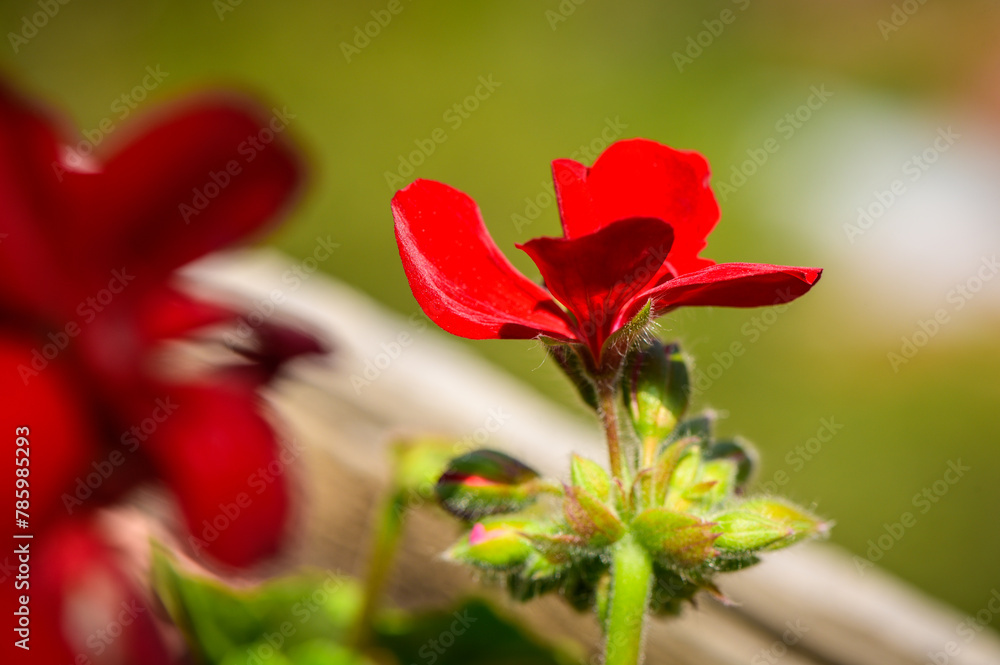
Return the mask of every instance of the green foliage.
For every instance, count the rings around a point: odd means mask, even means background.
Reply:
[[[255,663],[271,665],[372,665],[383,662],[388,653],[400,663],[434,662],[438,665],[569,665],[582,662],[580,655],[569,645],[552,645],[522,629],[482,600],[469,599],[447,609],[415,613],[393,610],[381,612],[373,621],[371,645],[362,649],[351,646],[347,635],[361,606],[361,586],[352,579],[318,571],[273,580],[257,586],[239,589],[184,571],[165,549],[157,547],[154,554],[155,589],[201,663],[224,665]]]

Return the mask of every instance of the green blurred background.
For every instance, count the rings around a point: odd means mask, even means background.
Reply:
[[[390,174],[443,180],[475,196],[497,243],[530,275],[538,275],[513,243],[559,232],[547,162],[570,155],[588,163],[608,138],[643,136],[707,155],[724,216],[704,254],[715,259],[825,266],[825,278],[809,296],[784,311],[689,310],[662,320],[663,335],[682,339],[703,373],[701,403],[724,411],[723,433],[741,433],[759,445],[764,459],[762,482],[788,480],[779,490],[837,520],[832,540],[866,558],[872,540],[891,544],[877,563],[973,615],[1000,584],[998,444],[1000,283],[988,263],[1000,243],[1000,2],[757,1],[617,2],[553,0],[476,3],[421,0],[270,3],[237,0],[4,2],[0,14],[8,44],[2,50],[3,69],[25,88],[63,109],[83,130],[120,115],[115,101],[141,83],[149,66],[166,74],[143,106],[213,84],[235,85],[258,92],[295,115],[291,130],[309,150],[315,170],[310,193],[287,225],[267,240],[295,257],[311,254],[317,236],[330,234],[342,249],[322,268],[403,313],[417,311],[398,263],[389,210]],[[579,411],[564,381],[531,342],[477,342],[469,347]],[[942,307],[948,318],[912,357],[894,366],[890,359]],[[409,173],[399,165],[438,129],[447,137]],[[886,202],[896,179],[901,192],[862,228],[858,210]],[[905,511],[917,519],[898,539],[886,533]],[[841,428],[805,450],[827,419]],[[953,485],[944,480],[950,462],[969,467]],[[779,148],[763,161],[760,149],[770,137]],[[741,342],[742,356],[725,357],[733,342]],[[47,5],[59,10],[43,21],[36,16]],[[934,503],[914,498],[928,487]],[[24,21],[45,24],[33,32]],[[965,284],[970,297],[952,290]]]

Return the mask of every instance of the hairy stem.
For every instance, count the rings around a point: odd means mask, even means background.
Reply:
[[[653,566],[649,554],[627,534],[613,546],[612,555],[610,604],[607,621],[605,653],[605,665],[636,665],[642,661],[644,627],[653,574]]]
[[[607,440],[611,470],[613,477],[625,480],[623,473],[622,457],[617,408],[616,409],[617,385],[615,381],[598,381],[596,385],[600,416]]]

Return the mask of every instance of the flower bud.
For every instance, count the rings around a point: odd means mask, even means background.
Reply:
[[[502,521],[489,523],[477,522],[467,536],[460,539],[446,554],[453,560],[492,570],[506,570],[518,567],[526,561],[533,552],[533,548],[519,533],[526,524],[518,521]]]
[[[686,568],[695,567],[714,557],[717,553],[713,545],[719,534],[713,523],[703,521],[692,515],[673,512],[664,508],[653,508],[645,511],[634,519],[631,526],[633,535],[653,556],[661,558],[679,567]]]
[[[708,460],[724,459],[729,460],[736,464],[736,470],[734,491],[741,491],[750,481],[759,463],[759,455],[751,443],[740,437],[737,437],[731,440],[719,441],[712,444],[705,456]]]
[[[746,501],[740,506],[741,510],[748,511],[779,523],[793,530],[792,540],[781,545],[787,545],[807,537],[818,536],[825,536],[831,527],[830,522],[825,521],[808,511],[783,498],[757,498]]]
[[[513,458],[500,452],[491,450],[476,450],[451,460],[438,481],[435,490],[443,507],[452,514],[464,520],[472,521],[488,515],[513,512],[530,504],[545,487],[535,471]]]
[[[571,462],[571,482],[573,486],[581,488],[589,492],[602,501],[608,501],[611,483],[608,473],[598,464],[588,459],[573,454]]]
[[[714,519],[721,534],[716,542],[716,546],[721,550],[728,552],[744,552],[758,550],[771,546],[793,535],[794,531],[778,522],[774,521],[748,511],[737,510],[714,517]]]
[[[668,443],[688,438],[693,437],[698,441],[707,444],[712,440],[715,422],[718,418],[718,414],[714,410],[706,409],[696,416],[680,422],[669,438]]]
[[[604,547],[619,540],[625,532],[625,527],[613,509],[589,492],[579,487],[567,487],[563,505],[565,518],[573,531],[583,539],[587,545],[594,547]]]
[[[720,550],[732,552],[743,552],[765,549],[779,549],[809,536],[824,535],[830,526],[815,516],[785,500],[768,498],[760,498],[745,502],[732,511],[713,518],[722,534],[716,543]]]
[[[624,399],[628,415],[640,439],[662,441],[672,432],[687,409],[690,391],[688,368],[677,344],[665,345],[657,339],[653,344],[634,353],[629,359],[622,378]]]

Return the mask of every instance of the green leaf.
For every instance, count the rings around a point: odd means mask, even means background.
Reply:
[[[484,601],[472,599],[448,610],[409,614],[395,613],[376,624],[376,639],[378,646],[389,651],[401,664],[420,663],[441,665],[582,665],[584,656],[579,646],[564,643],[556,644],[542,640],[498,612]]]
[[[266,635],[280,634],[285,648],[313,639],[340,641],[360,607],[360,588],[355,581],[329,573],[309,571],[299,575],[272,580],[257,586],[237,589],[229,587],[216,580],[185,572],[164,548],[155,545],[153,559],[154,588],[172,618],[181,629],[192,649],[201,659],[211,663],[221,663],[234,651],[244,653]]]

